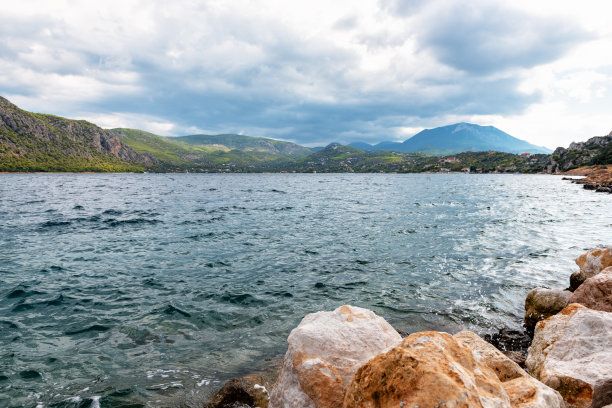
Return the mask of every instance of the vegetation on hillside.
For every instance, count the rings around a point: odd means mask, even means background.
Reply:
[[[55,171],[70,172],[122,172],[145,171],[146,160],[119,143],[118,139],[102,129],[88,122],[71,120],[55,116],[23,111],[0,96],[0,171],[13,172]]]
[[[548,169],[551,172],[563,172],[584,166],[612,164],[612,131],[609,135],[590,138],[585,142],[573,143],[567,148],[560,147],[555,150],[551,157]]]
[[[537,154],[514,154],[491,151],[462,153],[442,157],[416,153],[405,153],[383,150],[363,150],[355,147],[333,144],[321,149],[311,149],[288,142],[265,138],[256,138],[240,135],[196,135],[180,137],[164,137],[140,130],[128,129],[104,130],[91,123],[24,111],[0,96],[0,171],[133,172],[328,172],[388,172],[407,173],[430,172],[470,172],[475,173],[510,172],[531,173],[549,171],[562,171],[585,164],[592,165],[612,163],[612,135],[593,138],[583,143],[572,143],[568,149],[558,148],[553,155]]]

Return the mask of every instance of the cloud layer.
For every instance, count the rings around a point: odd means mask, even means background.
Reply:
[[[310,145],[332,142],[402,140],[421,129],[464,119],[494,125],[537,144],[563,144],[553,126],[547,131],[558,139],[514,132],[521,118],[530,118],[534,109],[548,106],[553,95],[567,94],[561,111],[570,109],[577,98],[586,104],[610,100],[611,61],[601,61],[586,67],[572,55],[594,45],[607,46],[610,32],[594,30],[565,14],[550,16],[521,5],[510,10],[498,2],[420,1],[392,1],[310,2],[301,5],[272,0],[250,1],[197,1],[175,2],[125,0],[104,2],[36,2],[8,7],[0,17],[0,93],[26,109],[89,119],[103,126],[137,127],[167,135],[232,132],[280,138]],[[588,84],[582,92],[572,96],[572,83]],[[602,134],[612,123],[602,123]]]

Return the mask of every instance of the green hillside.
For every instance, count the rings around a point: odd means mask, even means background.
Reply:
[[[230,150],[253,151],[272,153],[294,158],[304,157],[312,153],[311,149],[289,142],[276,140],[268,138],[247,136],[234,134],[221,134],[217,135],[193,135],[173,138],[180,142],[184,142],[193,145],[208,145],[225,146]]]
[[[220,172],[227,172],[270,171],[274,167],[291,160],[288,155],[277,153],[280,149],[264,149],[256,150],[252,147],[256,145],[262,140],[268,141],[273,139],[257,138],[251,138],[247,136],[229,135],[229,139],[224,144],[223,134],[209,137],[194,136],[178,137],[163,137],[139,130],[129,129],[112,129],[113,133],[117,135],[124,144],[132,148],[138,153],[151,155],[158,163],[149,169],[156,171],[181,171],[202,172],[207,171]],[[294,145],[287,142],[279,142],[282,144]]]
[[[464,171],[479,172],[542,172],[552,159],[547,155],[521,155],[491,151],[479,152],[467,152],[441,157],[417,153],[406,153],[384,150],[363,150],[355,147],[332,144],[317,151],[291,143],[272,139],[230,134],[222,135],[195,135],[179,137],[165,137],[134,129],[103,129],[91,123],[24,111],[0,96],[0,171],[63,171],[82,172],[86,171],[109,172],[138,171],[166,172],[399,172],[397,173]],[[609,136],[590,140],[583,144],[574,144],[568,149],[558,149],[558,159],[575,166],[575,156],[595,162],[609,160]]]
[[[31,113],[20,109],[4,98],[0,97],[0,171],[14,172],[19,171],[29,172],[36,171],[47,172],[51,171],[72,172],[113,172],[144,171],[145,167],[152,164],[150,158],[140,155],[130,148],[122,144],[115,135],[89,122],[73,120],[46,114]]]

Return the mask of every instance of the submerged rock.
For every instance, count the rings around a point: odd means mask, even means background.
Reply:
[[[455,407],[486,407],[496,408],[511,407],[510,401],[497,376],[489,367],[477,361],[471,349],[461,341],[446,333],[427,331],[409,335],[396,347],[385,353],[378,355],[359,368],[347,390],[343,408],[432,407],[440,406]]]
[[[570,297],[570,303],[579,303],[591,309],[609,312],[612,312],[612,267],[608,267],[596,275],[588,279],[581,285],[576,290]]]
[[[565,290],[536,288],[528,293],[525,302],[525,307],[524,326],[529,333],[533,333],[534,328],[538,322],[558,313],[565,308],[568,304],[571,292]]]
[[[570,278],[570,289],[573,291],[577,289],[584,281],[598,274],[603,270],[611,266],[612,266],[612,247],[598,248],[600,249],[591,250],[575,259],[576,264],[580,267],[579,271],[573,273]]]
[[[568,405],[580,408],[589,408],[594,400],[599,407],[612,403],[607,390],[612,382],[612,313],[592,310],[578,304],[570,304],[558,314],[538,323],[526,363],[527,367],[534,376],[545,384],[559,391]]]
[[[331,312],[318,312],[307,315],[288,337],[289,344],[280,376],[271,393],[269,408],[309,408],[342,407],[345,391],[358,368],[367,361],[378,354],[386,351],[400,343],[401,337],[391,325],[371,311],[357,307],[345,305]]]
[[[239,378],[234,378],[225,383],[223,387],[212,396],[202,408],[267,408],[269,398],[266,386],[266,379],[260,375],[249,375]]]

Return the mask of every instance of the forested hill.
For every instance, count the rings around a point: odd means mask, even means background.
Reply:
[[[86,121],[67,119],[51,115],[26,112],[0,96],[0,171],[11,172],[19,171],[110,172],[142,171],[159,172],[425,172],[469,171],[474,172],[542,172],[551,159],[549,155],[514,154],[491,151],[461,153],[442,157],[418,153],[408,153],[380,150],[364,150],[353,147],[333,144],[319,150],[311,149],[288,142],[265,138],[240,135],[196,135],[181,137],[166,137],[135,129],[116,129],[106,130]]]
[[[142,171],[147,167],[153,165],[155,161],[151,157],[139,154],[121,142],[115,134],[86,121],[68,119],[46,114],[33,113],[22,110],[4,98],[0,96],[0,171],[39,171],[104,172]]]

